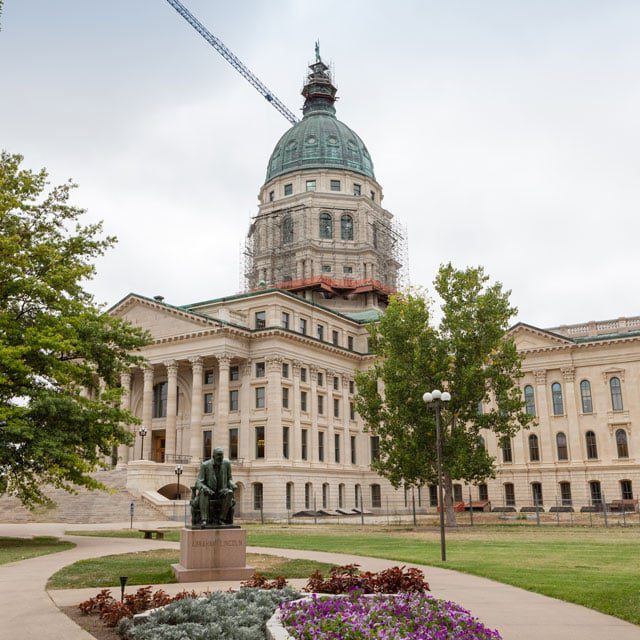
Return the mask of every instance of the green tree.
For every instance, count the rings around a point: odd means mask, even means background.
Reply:
[[[371,466],[396,487],[403,485],[414,486],[437,482],[435,417],[422,400],[423,393],[436,389],[450,391],[452,399],[443,414],[443,473],[448,524],[455,525],[455,515],[452,508],[452,483],[455,479],[476,483],[495,476],[495,461],[483,447],[482,430],[491,430],[500,438],[509,438],[533,420],[524,410],[524,402],[517,382],[521,375],[521,360],[512,341],[505,334],[516,311],[509,303],[509,291],[504,291],[500,283],[491,284],[482,267],[459,270],[449,264],[441,266],[433,285],[442,302],[439,315],[433,312],[433,302],[418,292],[394,295],[379,322],[371,325],[371,351],[377,358],[370,369],[357,375],[356,407],[371,434],[379,437],[379,457]]]
[[[16,495],[26,506],[49,502],[42,492],[44,483],[72,491],[74,485],[96,488],[101,487],[89,474],[120,443],[130,443],[131,437],[121,425],[136,421],[133,416],[119,408],[119,374],[142,359],[131,353],[149,341],[143,332],[103,312],[82,284],[95,274],[93,261],[115,243],[114,237],[101,237],[101,224],[81,225],[79,219],[85,211],[69,204],[70,193],[74,186],[71,182],[49,189],[46,170],[35,172],[21,168],[22,156],[1,152],[0,157],[0,494]]]

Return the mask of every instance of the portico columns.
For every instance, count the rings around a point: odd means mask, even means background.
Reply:
[[[154,368],[151,365],[143,370],[143,396],[142,419],[142,426],[146,428],[149,439],[148,443],[150,443],[152,438],[153,394]],[[152,446],[148,444],[146,451],[146,457],[141,456],[141,459],[152,460]]]
[[[121,386],[123,391],[120,402],[120,408],[123,410],[130,410],[130,393],[131,375],[128,371],[120,375]],[[128,447],[125,443],[118,446],[118,453],[117,457],[119,466],[128,462],[129,454]],[[130,425],[124,425],[127,430],[131,430]]]
[[[177,399],[177,379],[178,365],[176,361],[171,360],[164,363],[167,370],[167,378],[168,382],[167,395],[167,409],[165,439],[165,461],[171,462],[175,462],[176,446]]]
[[[191,432],[190,437],[190,454],[192,463],[200,461],[202,456],[202,423],[203,405],[202,388],[203,382],[202,378],[203,370],[203,362],[201,357],[194,357],[190,359],[192,367],[192,388],[191,405],[190,428]]]
[[[229,395],[229,371],[231,358],[227,355],[223,355],[218,358],[219,381],[218,379],[218,397],[216,417],[216,432],[214,435],[214,446],[222,446],[228,442]],[[225,456],[229,457],[229,451],[225,448]]]
[[[278,357],[267,359],[267,399],[266,404],[267,410],[265,434],[266,447],[265,456],[267,460],[281,460],[283,456],[282,417],[282,388],[281,384],[282,360]]]
[[[318,462],[318,396],[317,391],[318,369],[312,366],[310,369],[310,397],[311,419],[310,440],[308,443],[308,460],[311,462]]]

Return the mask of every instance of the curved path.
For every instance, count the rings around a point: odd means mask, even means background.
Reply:
[[[47,579],[60,568],[81,559],[119,553],[161,548],[178,548],[178,543],[135,539],[64,536],[64,530],[72,526],[76,529],[98,529],[100,525],[72,525],[56,524],[0,525],[0,536],[57,535],[78,545],[70,550],[0,566],[0,604],[1,636],[18,640],[92,640],[92,636],[80,628],[56,607],[76,603],[95,593],[97,589],[45,591]],[[430,582],[433,595],[457,602],[468,609],[488,626],[499,630],[505,640],[640,640],[640,627],[589,609],[482,578],[434,567],[406,564],[422,569]],[[363,569],[375,571],[399,564],[392,561],[344,554],[252,547],[248,551],[292,558],[304,558],[340,564],[359,563]],[[165,590],[172,593],[187,589],[226,589],[239,583],[219,582],[172,585],[161,585]],[[112,523],[102,528],[126,527],[128,523]],[[167,523],[147,523],[148,526],[167,526]],[[291,581],[298,584],[305,581]]]

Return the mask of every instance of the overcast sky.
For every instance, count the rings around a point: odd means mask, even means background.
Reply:
[[[430,285],[439,264],[450,260],[458,266],[481,264],[510,290],[521,320],[541,327],[639,314],[640,154],[640,4],[637,0],[435,1],[245,1],[183,0],[186,5],[296,113],[302,107],[300,88],[318,38],[323,58],[333,63],[338,87],[338,117],[361,135],[370,152],[386,206],[408,230],[410,279],[413,285]],[[289,124],[163,0],[6,0],[0,35],[0,147],[24,154],[26,164],[35,169],[46,166],[55,182],[71,177],[80,185],[74,201],[88,209],[88,220],[104,219],[106,231],[119,237],[119,245],[98,263],[98,275],[89,287],[100,301],[112,304],[131,291],[181,304],[236,293],[240,286],[240,251],[274,145]]]

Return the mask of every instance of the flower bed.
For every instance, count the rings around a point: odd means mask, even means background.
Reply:
[[[281,604],[278,618],[291,637],[297,640],[470,640],[502,640],[498,631],[488,629],[466,610],[454,603],[436,599],[423,593],[405,593],[393,596],[378,594],[370,596],[359,593],[354,593],[348,596],[338,597],[313,596],[300,600]]]

